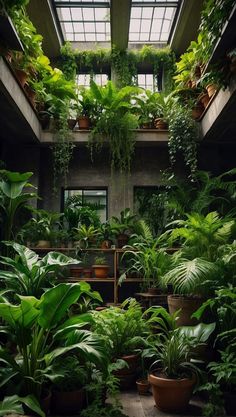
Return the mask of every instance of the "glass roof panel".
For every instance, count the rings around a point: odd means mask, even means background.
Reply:
[[[86,1],[86,6],[78,7],[77,4],[73,7],[73,0],[65,2],[60,6],[63,0],[60,0],[55,2],[57,13],[65,40],[70,41],[96,42],[99,41],[110,41],[110,8],[101,6],[101,2],[109,6],[109,2],[103,0],[102,2],[99,0],[100,6],[96,8],[96,0],[92,1]],[[92,3],[92,7],[87,7],[88,3]],[[79,2],[83,4],[83,1]]]
[[[167,43],[177,9],[177,7],[179,2],[170,0],[132,0],[131,17],[130,21],[129,38],[129,43],[139,43],[160,42]]]

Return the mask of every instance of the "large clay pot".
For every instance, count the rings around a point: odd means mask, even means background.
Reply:
[[[197,103],[195,107],[192,110],[192,117],[194,120],[198,120],[201,116],[204,110],[204,106],[200,103]]]
[[[79,129],[84,130],[89,130],[90,126],[90,121],[89,117],[85,116],[79,116],[77,120],[78,120]]]
[[[128,367],[125,367],[117,371],[114,371],[115,376],[119,379],[120,383],[120,388],[123,390],[128,389],[134,386],[136,379],[136,372],[138,365],[139,355],[135,354],[131,354],[133,355],[126,355],[119,358],[123,360],[128,363]]]
[[[166,122],[161,118],[156,118],[154,122],[156,129],[163,130],[167,130],[168,128],[168,123]]]
[[[206,88],[208,95],[210,98],[216,93],[217,89],[215,85],[214,84],[210,84],[206,86]]]
[[[112,244],[112,241],[109,239],[105,239],[107,240],[102,241],[101,245],[101,249],[110,249]]]
[[[109,265],[93,265],[92,267],[94,271],[95,277],[98,278],[106,278],[108,277]]]
[[[210,98],[208,94],[206,93],[204,94],[202,94],[200,100],[202,104],[204,107],[205,108],[206,108],[210,100]]]
[[[92,278],[92,272],[93,272],[91,268],[84,268],[83,271],[83,276],[85,279],[88,278]]]
[[[196,325],[198,323],[197,319],[193,318],[191,319],[192,314],[201,306],[204,301],[202,298],[192,297],[188,297],[176,295],[168,295],[167,299],[168,303],[168,307],[170,314],[174,314],[177,310],[181,310],[179,314],[179,318],[177,321],[177,325],[180,326]]]
[[[149,381],[145,379],[140,379],[136,381],[136,384],[139,395],[147,395],[149,391],[150,385]]]
[[[190,379],[185,378],[183,379],[168,379],[157,376],[151,373],[148,378],[151,385],[154,398],[157,408],[165,412],[171,412],[178,413],[184,411],[188,405],[189,401],[191,397],[196,380],[194,376]]]
[[[80,412],[85,406],[85,393],[84,389],[78,389],[80,390],[68,391],[69,392],[63,391],[54,391],[52,395],[52,412],[57,415],[78,415]]]

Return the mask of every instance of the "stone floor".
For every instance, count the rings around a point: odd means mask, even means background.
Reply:
[[[129,392],[125,392],[120,395],[120,399],[124,408],[123,412],[128,415],[126,416],[133,417],[180,417],[180,414],[170,414],[164,413],[160,411],[156,408],[152,394],[145,396],[140,396],[136,391],[131,391]],[[184,415],[188,417],[197,416],[201,416],[201,408],[202,404],[198,399],[193,399],[190,403],[188,410],[186,410],[185,414],[181,414],[182,417]]]

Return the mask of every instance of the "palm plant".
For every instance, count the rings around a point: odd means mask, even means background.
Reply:
[[[33,394],[39,401],[43,384],[48,380],[54,381],[58,375],[53,372],[52,366],[55,360],[60,358],[72,351],[77,353],[82,360],[86,360],[98,364],[105,364],[105,353],[102,340],[96,335],[86,330],[81,329],[84,323],[88,323],[89,317],[77,316],[68,319],[67,312],[70,306],[74,303],[84,294],[88,294],[93,297],[90,287],[87,283],[67,284],[63,283],[47,291],[38,299],[32,296],[30,297],[21,296],[18,304],[11,304],[2,297],[0,305],[0,316],[6,324],[2,327],[4,331],[14,336],[18,351],[18,355],[14,357],[4,348],[0,348],[0,362],[5,365],[1,368],[1,387],[13,380],[17,379],[20,383],[20,391],[25,394]]]
[[[100,110],[96,124],[92,130],[90,137],[90,142],[91,150],[101,148],[102,144],[107,140],[109,145],[111,160],[111,168],[117,168],[122,172],[126,172],[130,170],[131,162],[134,151],[134,140],[135,136],[133,130],[138,127],[138,118],[130,112],[132,107],[131,98],[139,89],[135,87],[125,87],[120,89],[116,88],[112,82],[108,82],[105,87],[100,87],[92,81],[90,86],[92,94]]]
[[[78,264],[80,262],[61,253],[54,252],[50,252],[40,260],[39,256],[36,253],[24,246],[11,242],[5,242],[7,246],[12,248],[16,253],[15,260],[7,257],[1,256],[0,259],[1,264],[7,267],[7,270],[1,270],[1,281],[4,286],[11,291],[21,295],[39,297],[47,287],[52,285],[55,280],[55,274],[59,272],[61,268],[65,267],[72,264]]]

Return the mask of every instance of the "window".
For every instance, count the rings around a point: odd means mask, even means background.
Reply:
[[[137,79],[137,83],[139,87],[150,90],[153,92],[158,90],[157,81],[155,76],[153,75],[155,74],[138,74]]]
[[[107,219],[107,190],[105,189],[65,189],[64,192],[63,207],[68,197],[76,196],[80,196],[81,198],[81,205],[85,207],[88,203],[99,207],[97,211],[100,217],[101,222],[105,222]]]
[[[107,74],[92,74],[94,75],[88,74],[78,74],[76,78],[78,86],[83,86],[88,88],[90,85],[91,77],[98,85],[102,86],[104,86],[107,84],[108,80],[109,79]]]

